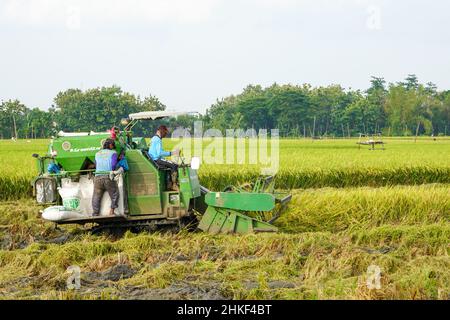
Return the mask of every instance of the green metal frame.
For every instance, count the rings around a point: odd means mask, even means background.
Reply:
[[[199,224],[198,228],[205,232],[208,232],[214,234],[223,233],[228,234],[233,233],[244,234],[258,232],[277,232],[278,230],[276,227],[268,223],[254,219],[235,210],[226,209],[209,206]]]

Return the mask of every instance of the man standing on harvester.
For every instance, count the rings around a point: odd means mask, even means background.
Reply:
[[[93,216],[99,216],[102,197],[105,191],[107,191],[111,199],[111,207],[109,215],[115,215],[114,210],[118,208],[119,198],[119,190],[117,182],[113,179],[110,179],[110,172],[115,170],[118,162],[118,156],[115,147],[115,141],[112,139],[107,139],[103,145],[103,149],[96,153],[95,158],[95,162],[96,168],[94,182],[94,191],[92,200]]]
[[[150,148],[148,153],[151,158],[157,165],[161,167],[170,169],[171,173],[171,179],[167,188],[176,191],[180,191],[177,184],[178,164],[163,159],[164,157],[173,156],[179,156],[179,150],[175,149],[174,151],[169,152],[163,150],[162,143],[162,139],[167,136],[169,132],[168,128],[164,125],[158,126],[158,128],[155,136],[151,139],[151,143]]]

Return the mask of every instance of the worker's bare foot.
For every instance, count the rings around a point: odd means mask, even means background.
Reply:
[[[110,209],[109,215],[112,216],[116,215],[115,214],[114,209]]]
[[[171,189],[172,191],[176,191],[179,192],[180,190],[177,184],[173,183],[175,184],[172,184],[172,188]]]

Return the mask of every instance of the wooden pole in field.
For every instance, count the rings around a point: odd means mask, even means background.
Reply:
[[[315,135],[315,130],[316,120],[316,116],[314,116],[313,126],[312,139],[314,139]]]
[[[14,131],[15,136],[16,140],[18,138],[17,135],[17,130],[15,117],[13,112],[12,116],[13,117]]]
[[[419,121],[416,128],[415,141],[416,143],[417,139],[418,133],[420,125],[420,121]]]

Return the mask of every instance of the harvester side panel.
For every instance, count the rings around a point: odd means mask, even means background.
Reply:
[[[128,204],[130,215],[161,214],[162,210],[161,205],[161,180],[159,171],[146,159],[140,150],[129,150],[127,153],[127,159],[129,167],[129,171],[127,175]]]

